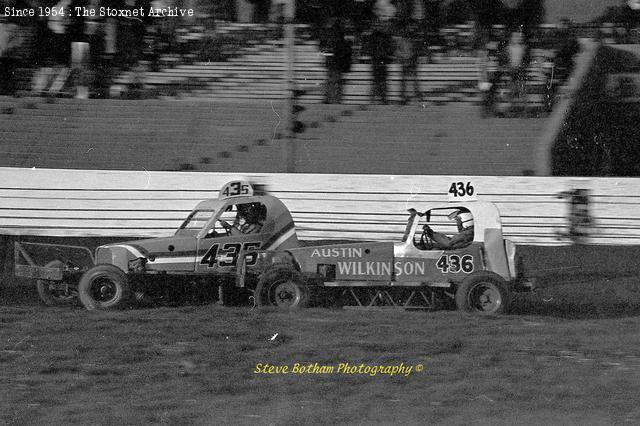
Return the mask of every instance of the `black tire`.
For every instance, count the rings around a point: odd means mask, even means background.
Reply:
[[[456,305],[459,310],[480,314],[502,314],[507,311],[509,294],[506,283],[500,276],[489,272],[481,272],[467,277],[460,285],[457,290],[455,295]]]
[[[78,288],[78,292],[80,301],[85,308],[89,310],[107,310],[120,309],[126,307],[130,300],[131,292],[129,283],[126,274],[116,267],[108,264],[102,264],[94,267],[89,270],[81,277]]]
[[[62,282],[63,284],[67,284],[70,291],[65,291],[55,288],[59,282],[47,280],[37,280],[36,284],[38,295],[43,303],[48,306],[65,306],[77,304],[77,290],[74,284]],[[64,263],[59,260],[53,260],[44,266],[48,268],[56,268],[63,269]]]
[[[307,307],[310,301],[309,290],[301,273],[290,267],[276,267],[265,272],[260,279],[255,292],[256,306],[274,306],[283,309],[295,309]]]

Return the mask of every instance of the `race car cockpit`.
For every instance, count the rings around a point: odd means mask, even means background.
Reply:
[[[467,246],[473,242],[475,233],[473,216],[469,210],[465,208],[457,208],[446,215],[449,221],[455,221],[457,229],[457,233],[451,233],[451,237],[443,232],[434,231],[431,227],[430,222],[432,215],[432,210],[428,211],[423,215],[425,222],[422,226],[422,233],[418,241],[414,236],[414,245],[421,250],[453,250],[463,248]]]

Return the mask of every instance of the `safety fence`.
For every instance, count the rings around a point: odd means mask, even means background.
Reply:
[[[244,178],[261,185],[284,202],[291,212],[301,239],[399,240],[404,230],[409,207],[422,211],[456,198],[450,188],[472,187],[476,199],[495,202],[500,212],[505,236],[518,244],[559,245],[577,242],[592,244],[623,245],[640,244],[640,180],[631,178],[494,177],[480,176],[361,175],[305,174],[235,174],[217,173],[73,170],[0,168],[0,234],[9,235],[137,238],[171,235],[194,206],[203,199],[216,198],[222,185],[230,180]]]

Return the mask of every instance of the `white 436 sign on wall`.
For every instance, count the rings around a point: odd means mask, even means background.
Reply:
[[[448,191],[448,201],[451,202],[467,200],[477,200],[477,196],[475,188],[471,181],[455,181],[450,184]]]

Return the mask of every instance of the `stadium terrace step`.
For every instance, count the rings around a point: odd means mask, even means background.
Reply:
[[[281,102],[261,101],[219,101],[211,102],[150,100],[146,101],[57,99],[53,100],[0,98],[0,106],[14,107],[13,114],[0,116],[0,166],[22,167],[94,169],[226,171],[231,172],[283,172],[282,137],[285,132]],[[294,140],[296,147],[296,172],[372,173],[393,174],[417,173],[438,174],[520,175],[532,169],[532,150],[546,123],[546,119],[530,119],[480,118],[480,107],[467,104],[448,104],[437,106],[427,103],[415,103],[405,106],[381,106],[309,104],[299,117],[307,129]]]
[[[277,113],[278,105],[249,103],[173,102],[169,103],[161,101],[57,100],[51,104],[41,99],[14,99],[10,103],[6,97],[1,104],[12,104],[13,112],[8,120],[0,117],[0,149],[6,166],[78,168],[172,170],[194,168],[193,163],[202,158],[216,158],[220,152],[231,151],[252,141],[272,137],[280,120]]]
[[[227,61],[180,64],[155,72],[136,73],[130,72],[124,73],[115,79],[114,83],[120,85],[129,85],[136,79],[144,84],[146,89],[163,91],[165,87],[177,91],[176,97],[184,96],[194,99],[200,97],[217,99],[235,97],[241,99],[255,98],[260,99],[281,99],[286,96],[285,87],[283,83],[285,71],[285,52],[281,39],[258,43],[243,48],[241,54]],[[441,83],[449,92],[449,96],[439,96],[439,101],[476,101],[462,90],[466,84],[474,84],[478,77],[477,60],[470,56],[440,56],[438,62],[420,65],[419,76],[421,84],[428,88],[437,83]],[[296,46],[296,62],[294,67],[298,86],[322,88],[325,81],[325,57],[321,54],[317,42],[299,40]],[[346,91],[344,103],[368,103],[368,88],[371,83],[371,66],[357,61],[367,61],[367,57],[361,57],[353,64],[351,72],[345,75],[346,84],[352,86],[363,86],[364,90]],[[389,77],[391,98],[398,98],[398,88],[392,84],[400,80],[400,69],[398,64],[391,64]],[[323,98],[320,93],[303,96],[304,102],[321,102]]]

